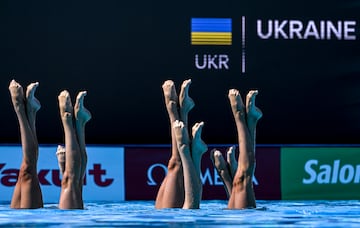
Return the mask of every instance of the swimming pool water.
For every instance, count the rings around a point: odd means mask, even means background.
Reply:
[[[86,210],[61,210],[57,209],[57,204],[45,204],[45,208],[32,210],[14,210],[9,208],[9,202],[4,202],[0,204],[0,227],[114,227],[118,226],[125,227],[138,227],[145,226],[168,227],[233,227],[241,225],[244,227],[356,227],[360,226],[360,201],[257,201],[258,209],[234,210],[226,210],[226,201],[208,200],[201,203],[201,209],[195,210],[169,209],[154,210],[154,201],[98,202],[85,202]]]

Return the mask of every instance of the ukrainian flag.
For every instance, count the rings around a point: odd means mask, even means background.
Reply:
[[[194,45],[232,45],[232,22],[230,18],[191,18],[191,44]]]

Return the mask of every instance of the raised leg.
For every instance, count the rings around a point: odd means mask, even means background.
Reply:
[[[246,101],[247,123],[248,128],[250,133],[250,135],[252,142],[253,149],[255,152],[256,140],[256,128],[258,121],[262,116],[263,115],[261,111],[258,107],[255,106],[255,99],[258,92],[257,90],[252,90],[247,94]]]
[[[65,169],[63,175],[61,190],[60,200],[59,204],[59,208],[64,209],[83,209],[83,206],[81,190],[79,187],[81,178],[81,167],[82,163],[81,158],[81,152],[73,122],[73,109],[69,93],[65,90],[66,91],[62,91],[58,97],[60,114],[64,130],[65,138],[65,150],[66,156]]]
[[[169,80],[162,85],[166,105],[169,116],[171,129],[172,141],[172,155],[169,161],[168,168],[168,172],[164,180],[161,185],[157,195],[155,206],[157,208],[199,208],[202,192],[202,186],[200,178],[200,167],[202,154],[206,152],[207,148],[206,144],[201,140],[201,135],[203,122],[195,124],[192,130],[193,140],[191,144],[188,132],[188,114],[195,105],[193,101],[189,96],[189,87],[192,80],[185,80],[182,84],[179,98],[178,99],[173,81]]]
[[[239,91],[231,89],[228,95],[236,125],[238,135],[239,149],[238,167],[235,174],[233,181],[233,185],[231,194],[228,205],[228,209],[233,209],[252,208],[256,207],[255,196],[252,182],[253,174],[255,166],[255,157],[254,144],[249,131],[246,118],[245,107],[242,101]]]
[[[202,156],[208,149],[207,145],[205,143],[202,139],[201,137],[202,131],[204,124],[204,122],[199,122],[201,123],[195,123],[193,127],[192,128],[192,134],[191,151],[192,159],[197,173],[200,178],[201,166],[201,162]]]
[[[21,140],[23,155],[21,166],[19,172],[18,179],[16,184],[11,202],[11,208],[38,208],[43,207],[43,202],[41,190],[37,174],[38,146],[38,142],[36,137],[35,126],[36,113],[40,108],[40,102],[35,98],[34,93],[39,83],[33,83],[28,86],[27,97],[25,98],[22,86],[14,80],[12,80],[9,85],[9,89],[13,106],[18,119],[21,137]]]
[[[170,122],[170,127],[172,142],[171,153],[171,157],[168,163],[168,172],[161,185],[158,191],[155,203],[155,208],[182,208],[184,201],[184,184],[183,171],[182,164],[179,152],[177,146],[176,140],[173,128],[173,124],[175,120],[179,120],[178,105],[178,97],[175,88],[174,81],[168,80],[163,83],[162,87],[165,100],[166,108],[169,116]]]
[[[84,97],[85,97],[87,93],[86,91],[82,91],[78,93],[76,100],[75,107],[74,105],[75,119],[76,131],[79,145],[81,154],[81,168],[79,185],[81,194],[82,194],[83,185],[83,181],[86,169],[87,161],[87,156],[85,138],[85,126],[87,122],[91,119],[91,114],[88,109],[87,110],[84,106]]]
[[[200,178],[196,169],[191,155],[190,140],[187,130],[183,122],[179,121],[175,121],[173,125],[175,133],[178,148],[180,153],[181,159],[183,166],[184,180],[185,194],[185,198],[183,206],[184,209],[198,209],[200,205],[201,197],[202,186]]]

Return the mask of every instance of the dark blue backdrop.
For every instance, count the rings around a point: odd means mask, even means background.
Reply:
[[[249,1],[119,1],[115,0],[99,1],[94,0],[66,1],[5,1],[0,2],[0,143],[19,143],[17,120],[11,105],[7,88],[11,79],[15,78],[24,86],[33,81],[40,81],[37,96],[43,105],[38,114],[37,126],[39,143],[60,143],[63,139],[57,104],[57,96],[62,89],[68,89],[74,98],[79,90],[87,89],[86,104],[94,116],[87,126],[87,142],[105,144],[170,143],[168,118],[164,106],[161,86],[164,80],[173,79],[179,87],[183,79],[192,78],[191,95],[197,105],[190,115],[190,122],[205,120],[204,138],[207,143],[236,143],[236,133],[227,98],[228,88],[238,88],[244,95],[250,89],[255,88],[260,90],[257,103],[265,114],[258,127],[258,143],[358,143],[360,128],[360,27],[360,1],[269,1],[265,0]],[[276,39],[261,40],[256,32],[256,22],[260,20],[299,20],[305,23],[310,20],[356,21],[355,32],[356,40]],[[232,46],[201,46],[191,45],[191,18],[232,18]],[[197,54],[201,56],[207,54],[211,55],[226,54],[229,58],[229,69],[196,69],[194,59]],[[246,72],[242,73],[240,61],[242,57],[241,19],[246,17]]]

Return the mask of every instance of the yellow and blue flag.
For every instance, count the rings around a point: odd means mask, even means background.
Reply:
[[[229,18],[191,18],[191,44],[194,45],[232,45],[232,20]]]

